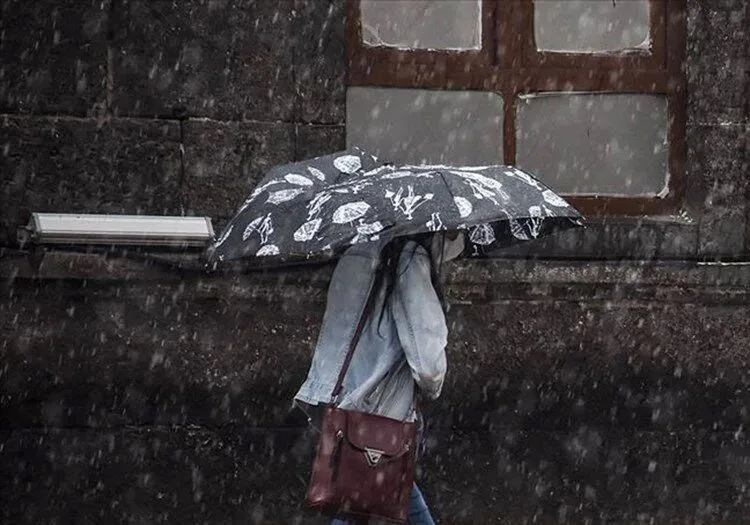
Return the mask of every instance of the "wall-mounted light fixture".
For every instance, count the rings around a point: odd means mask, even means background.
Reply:
[[[71,214],[47,213],[32,213],[28,226],[18,229],[19,242],[22,246],[29,243],[44,245],[145,246],[185,248],[192,247],[205,248],[215,237],[210,217],[155,216],[139,215]]]

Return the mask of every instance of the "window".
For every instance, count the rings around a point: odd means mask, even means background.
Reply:
[[[683,69],[685,46],[685,0],[404,0],[349,0],[347,21],[349,70],[347,104],[347,139],[395,161],[463,162],[500,162],[516,164],[532,172],[564,194],[587,215],[632,215],[672,213],[681,207],[684,190],[686,80]]]

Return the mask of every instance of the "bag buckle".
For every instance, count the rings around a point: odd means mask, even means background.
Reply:
[[[384,455],[384,451],[379,450],[366,447],[365,446],[364,451],[365,457],[369,466],[374,467],[378,465],[382,459],[383,455]]]

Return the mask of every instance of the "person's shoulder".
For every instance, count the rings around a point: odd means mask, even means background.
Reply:
[[[427,249],[420,243],[414,240],[410,239],[405,242],[402,250],[402,254],[417,254],[426,256],[429,255]]]
[[[356,257],[379,258],[385,245],[384,241],[378,240],[374,240],[376,241],[361,242],[350,246],[343,252],[342,257]]]
[[[338,260],[337,265],[341,267],[350,266],[365,267],[373,271],[379,265],[383,248],[382,243],[375,241],[355,244],[346,249],[341,255]]]
[[[429,268],[430,264],[429,255],[428,251],[419,243],[413,240],[409,240],[405,242],[400,254],[399,261],[399,265],[401,272],[405,271],[408,267],[414,265],[417,267],[424,267]]]

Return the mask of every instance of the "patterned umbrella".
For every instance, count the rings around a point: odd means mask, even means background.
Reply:
[[[560,230],[584,225],[580,213],[559,196],[532,176],[512,166],[447,166],[443,165],[399,166],[385,164],[358,148],[305,161],[274,167],[254,190],[208,252],[210,261],[225,261],[250,257],[275,257],[286,259],[333,257],[352,244],[443,230],[466,230],[469,247],[467,255],[480,256],[490,250],[516,242],[538,238]]]

